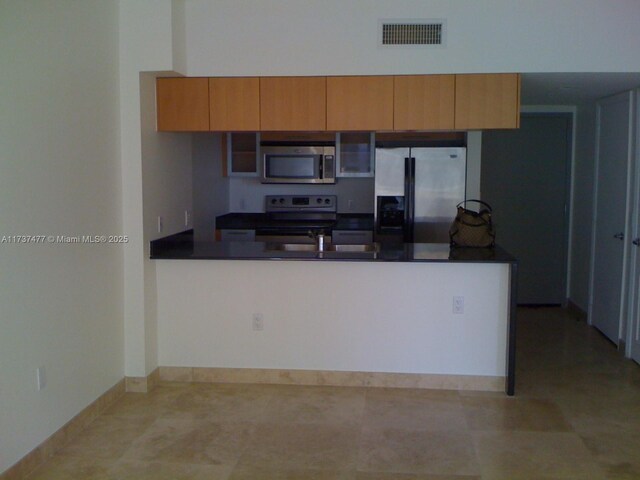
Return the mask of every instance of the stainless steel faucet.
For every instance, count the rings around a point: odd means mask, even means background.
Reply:
[[[310,230],[308,233],[309,237],[313,238],[315,241],[317,250],[321,252],[324,251],[325,245],[325,235],[324,231],[320,230],[321,231],[315,232]]]

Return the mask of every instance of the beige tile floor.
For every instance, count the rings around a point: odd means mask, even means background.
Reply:
[[[557,308],[519,310],[517,390],[515,398],[493,393],[397,389],[210,384],[164,384],[149,394],[128,394],[31,476],[29,480],[197,479],[333,480],[594,479],[640,479],[640,366],[622,358],[600,334]]]

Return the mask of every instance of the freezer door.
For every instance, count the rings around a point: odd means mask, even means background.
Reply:
[[[412,148],[410,154],[415,160],[415,173],[413,206],[414,218],[414,233],[413,242],[420,243],[449,243],[449,227],[456,214],[456,205],[465,199],[466,181],[466,148]]]
[[[375,196],[404,196],[405,178],[405,159],[409,157],[409,148],[391,148],[389,149],[376,149],[375,156]]]

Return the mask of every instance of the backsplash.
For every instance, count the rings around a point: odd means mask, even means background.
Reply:
[[[264,212],[264,196],[269,195],[338,195],[338,213],[374,213],[374,178],[338,178],[334,185],[301,185],[279,184],[261,184],[259,178],[247,177],[229,178],[229,212]]]

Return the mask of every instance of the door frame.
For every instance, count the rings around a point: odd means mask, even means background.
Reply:
[[[627,176],[624,235],[622,283],[619,302],[620,306],[618,337],[616,345],[619,349],[628,336],[623,333],[627,325],[625,316],[629,311],[627,290],[629,286],[629,234],[631,230],[631,202],[634,173],[633,169],[634,117],[635,91],[628,91],[600,99],[596,103],[595,159],[594,166],[592,222],[589,289],[589,302],[587,316],[587,323],[593,326],[593,307],[596,243],[598,195],[598,179],[600,167],[600,144],[601,122],[601,110],[603,104],[616,101],[623,96],[629,97],[629,135],[627,161]]]
[[[564,117],[568,118],[570,123],[567,134],[567,142],[568,150],[566,153],[567,160],[566,165],[565,205],[564,220],[565,227],[563,244],[564,256],[564,298],[562,304],[563,309],[567,307],[569,301],[571,288],[572,254],[572,246],[571,239],[573,235],[574,222],[573,207],[572,201],[574,194],[575,182],[576,156],[575,152],[576,136],[575,124],[576,126],[577,107],[573,106],[541,105],[531,106],[521,106],[521,117],[551,116]]]
[[[634,347],[634,332],[640,328],[640,248],[630,247],[629,263],[630,267],[629,274],[628,297],[627,305],[629,314],[627,320],[625,342],[626,342],[625,357],[633,359]],[[630,234],[629,240],[640,238],[640,100],[640,89],[635,89],[635,103],[632,107],[633,113],[632,121],[634,125],[632,137],[632,167],[634,172],[633,176],[632,199]],[[639,350],[635,359],[640,364],[640,346],[636,346]]]

